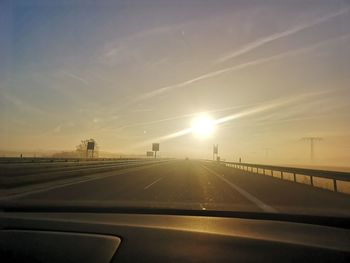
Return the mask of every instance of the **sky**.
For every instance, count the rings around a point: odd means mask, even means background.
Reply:
[[[49,151],[72,150],[83,139],[95,138],[102,151],[130,154],[144,153],[151,148],[151,142],[160,142],[160,156],[171,157],[212,158],[212,145],[218,143],[221,159],[237,161],[239,157],[248,162],[271,163],[309,163],[309,144],[302,137],[322,137],[322,141],[316,143],[315,163],[329,165],[349,165],[350,154],[350,2],[333,0],[253,1],[204,0],[146,1],[43,1],[37,0],[15,1],[3,0],[0,4],[0,151]],[[195,117],[204,113],[217,123],[208,138],[199,138],[188,130]]]

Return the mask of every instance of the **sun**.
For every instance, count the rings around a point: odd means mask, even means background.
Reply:
[[[202,114],[193,119],[191,127],[192,128],[192,132],[196,137],[201,138],[206,138],[210,136],[213,133],[214,129],[214,124],[213,120],[209,116],[205,114]]]

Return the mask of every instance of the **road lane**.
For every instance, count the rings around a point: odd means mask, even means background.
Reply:
[[[241,194],[228,186],[227,184],[205,169],[198,162],[192,161],[175,161],[128,173],[92,181],[89,181],[27,196],[20,200],[35,200],[53,202],[57,203],[70,201],[79,202],[101,202],[111,204],[121,205],[156,206],[179,208],[200,209],[235,210],[256,211],[261,209]]]
[[[130,172],[121,172],[114,175],[112,173],[106,177],[100,177],[96,175],[94,180],[88,180],[80,183],[70,184],[66,186],[31,195],[25,197],[26,200],[31,199],[53,201],[90,201],[119,201],[123,199],[123,197],[136,196],[138,192],[144,191],[144,187],[148,185],[151,182],[159,178],[159,171],[163,174],[168,174],[168,170],[162,166],[168,166],[165,164],[158,164],[160,165],[141,167]],[[157,166],[163,167],[157,169]]]
[[[281,212],[314,213],[329,214],[342,212],[349,215],[350,207],[350,197],[346,195],[332,192],[261,175],[252,174],[247,172],[206,162],[178,160],[161,164],[122,174],[74,184],[43,192],[32,194],[16,200],[17,203],[25,200],[51,202],[59,204],[63,202],[71,202],[101,204],[120,206],[156,207],[219,210]]]
[[[184,206],[196,209],[235,210],[254,211],[260,210],[256,205],[236,191],[232,189],[226,184],[205,169],[197,162],[184,161],[179,165],[177,164],[175,169],[156,184],[151,187],[145,194],[139,197],[140,199],[159,204],[160,203],[173,207],[180,207]]]
[[[328,215],[341,213],[349,216],[350,210],[350,196],[346,194],[338,193],[293,182],[269,176],[261,175],[224,166],[207,163],[203,164],[220,174],[224,174],[226,179],[243,189],[251,193],[260,200],[281,212],[292,213],[320,213],[324,215],[325,211]]]
[[[143,166],[144,165],[134,167],[126,168],[119,170],[120,169],[115,169],[111,171],[105,172],[96,172],[95,173],[93,169],[89,174],[75,178],[70,178],[57,181],[51,181],[47,183],[41,184],[35,184],[24,187],[20,187],[12,189],[8,189],[7,191],[1,190],[0,200],[9,200],[23,197],[24,199],[29,195],[34,195],[40,193],[44,193],[49,191],[56,190],[62,188],[66,188],[70,186],[92,181],[99,180],[113,176],[123,175],[144,169],[163,164],[164,163],[158,163],[150,164]]]
[[[163,162],[167,160],[141,160],[129,162],[129,161],[124,162],[108,163],[92,165],[88,165],[68,167],[57,167],[53,169],[43,169],[39,166],[34,168],[30,166],[26,167],[22,167],[22,169],[17,169],[15,165],[10,164],[7,171],[3,172],[0,168],[0,192],[5,189],[14,188],[36,184],[48,182],[57,181],[64,179],[75,177],[79,177],[95,173],[100,173],[109,171],[113,171],[119,169],[123,169],[134,166],[138,167],[142,165],[149,165],[155,163]],[[18,171],[18,174],[15,172]]]
[[[220,174],[216,172],[205,166],[202,166],[206,169],[213,174],[226,183],[235,190],[255,204],[264,211],[267,212],[277,212],[276,209],[273,208],[254,196],[250,193],[234,184],[234,183],[230,181],[224,177],[224,174]]]

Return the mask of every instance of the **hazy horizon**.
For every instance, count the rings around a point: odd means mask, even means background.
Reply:
[[[350,166],[350,5],[345,1],[267,1],[261,4],[257,1],[150,1],[146,3],[139,1],[103,1],[86,5],[64,1],[60,4],[54,1],[4,1],[0,2],[0,56],[2,61],[0,65],[0,152],[71,151],[84,139],[94,138],[105,153],[145,154],[153,142],[159,142],[161,155],[169,157],[212,158],[212,144],[218,144],[221,159],[263,163],[292,163],[339,166]],[[195,119],[204,114],[213,124],[209,135],[203,136],[195,135],[192,127]],[[320,137],[323,141],[315,142],[315,161],[310,161],[310,143],[301,139],[305,137]]]

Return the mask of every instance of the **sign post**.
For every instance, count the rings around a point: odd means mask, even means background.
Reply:
[[[156,159],[157,151],[159,151],[159,143],[153,143],[152,146],[152,151],[154,151],[155,155],[155,157]]]
[[[217,157],[218,153],[218,144],[215,145],[214,143],[213,148],[213,159],[215,162],[215,154]]]

